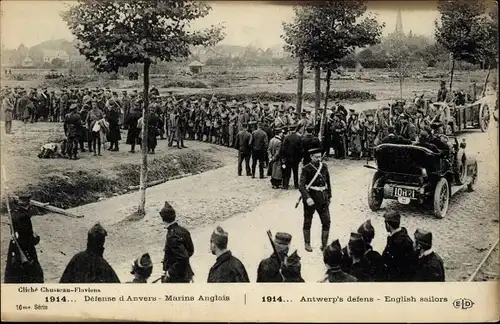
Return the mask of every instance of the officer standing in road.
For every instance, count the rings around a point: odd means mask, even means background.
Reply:
[[[273,282],[274,283],[283,282],[284,279],[281,273],[282,263],[287,257],[289,251],[289,247],[293,236],[287,233],[279,232],[275,234],[274,244],[277,251],[273,252],[271,256],[261,261],[258,267],[257,276],[257,283]]]
[[[418,255],[418,259],[415,271],[415,276],[413,281],[420,282],[445,282],[445,271],[443,261],[439,255],[432,250],[432,233],[421,229],[417,229],[414,235],[415,239],[415,250]]]
[[[400,226],[401,215],[398,211],[391,210],[384,213],[385,225],[386,229],[389,234],[387,238],[387,243],[382,255],[384,262],[387,266],[388,276],[388,281],[393,282],[405,282],[413,280],[415,265],[417,259],[412,240],[408,234],[406,228]]]
[[[312,252],[310,237],[310,232],[313,216],[315,211],[318,213],[322,224],[322,229],[321,240],[322,244],[321,248],[322,250],[326,247],[328,240],[330,225],[330,217],[329,206],[332,195],[331,190],[330,177],[327,165],[321,161],[322,148],[315,148],[308,151],[311,157],[311,162],[303,167],[299,184],[299,191],[301,192],[304,210],[304,214],[303,233],[306,252]]]
[[[192,281],[194,274],[191,267],[189,258],[194,254],[194,248],[190,233],[188,230],[178,224],[176,220],[176,213],[172,206],[166,201],[164,207],[160,210],[160,215],[164,223],[167,230],[166,241],[164,252],[163,268],[164,274],[162,281],[164,283],[188,283]]]
[[[31,206],[30,201],[31,197],[28,193],[19,195],[18,206],[11,210],[11,215],[12,225],[14,232],[9,245],[6,266],[4,276],[4,282],[21,284],[26,283],[44,283],[44,276],[43,271],[38,260],[37,252],[35,246],[40,242],[40,237],[34,233],[30,213]]]

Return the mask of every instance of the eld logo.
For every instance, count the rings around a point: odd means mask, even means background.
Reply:
[[[456,299],[453,303],[453,304],[456,309],[469,309],[473,307],[474,303],[473,301],[469,299],[462,298],[460,299]]]

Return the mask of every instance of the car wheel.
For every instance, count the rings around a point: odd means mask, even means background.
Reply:
[[[482,132],[486,132],[488,128],[490,119],[489,107],[485,103],[480,109],[480,128]]]
[[[459,185],[461,185],[465,183],[467,175],[467,161],[465,153],[461,155],[461,157],[457,159],[457,164],[458,174],[456,177],[458,186]]]
[[[373,189],[381,186],[382,181],[382,177],[377,173],[375,173],[368,187],[368,204],[369,208],[373,211],[375,211],[379,210],[382,204],[383,200],[383,193],[378,193],[373,190]]]
[[[434,210],[434,215],[438,218],[443,218],[446,214],[449,206],[450,194],[450,189],[448,181],[444,178],[441,178],[435,187],[433,204]]]
[[[467,191],[472,192],[474,191],[474,186],[475,186],[477,182],[478,172],[478,164],[476,161],[474,164],[474,174],[471,179],[467,186]]]

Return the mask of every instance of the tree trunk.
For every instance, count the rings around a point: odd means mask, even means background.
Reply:
[[[452,94],[452,89],[454,74],[455,64],[455,60],[454,55],[451,55],[452,65],[451,64],[450,79],[450,87],[449,85],[450,93],[450,97]]]
[[[315,66],[315,106],[314,125],[316,126],[318,114],[320,106],[321,98],[321,69],[318,65],[316,68]]]
[[[400,76],[399,80],[400,94],[400,98],[402,101],[403,97],[403,80]]]
[[[140,196],[139,203],[137,211],[137,216],[144,216],[145,214],[146,193],[147,183],[147,173],[148,165],[147,161],[148,153],[148,130],[149,108],[149,70],[151,62],[147,60],[144,64],[143,83],[144,83],[143,96],[143,117],[142,140],[141,150],[142,154],[142,159],[140,177]]]
[[[327,120],[327,115],[328,95],[330,90],[331,70],[332,69],[327,69],[326,82],[326,87],[324,105],[324,109],[322,115],[320,129],[319,137],[320,141],[322,141],[324,137],[325,128]]]
[[[481,96],[484,97],[486,93],[486,89],[488,82],[489,77],[491,70],[491,63],[489,63],[488,66],[488,71],[486,76],[485,79],[483,87],[482,94]]]
[[[297,90],[297,95],[296,112],[300,114],[302,110],[303,93],[303,89],[304,69],[304,65],[303,58],[301,57],[299,58],[298,67]]]

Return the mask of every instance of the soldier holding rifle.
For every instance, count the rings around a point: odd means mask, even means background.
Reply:
[[[258,267],[257,276],[257,283],[270,282],[276,283],[285,281],[281,273],[281,269],[283,265],[283,261],[288,254],[291,241],[292,237],[290,234],[281,232],[276,233],[274,240],[271,239],[270,232],[267,233],[271,241],[273,248],[273,253],[270,257],[265,259],[261,261]]]

